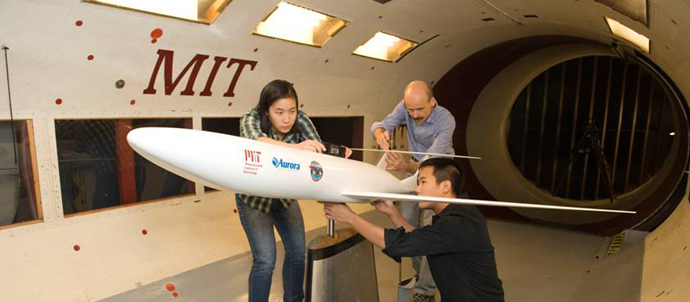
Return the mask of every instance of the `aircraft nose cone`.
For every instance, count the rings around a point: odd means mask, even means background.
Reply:
[[[145,129],[132,129],[127,135],[127,141],[130,146],[134,148],[140,146],[143,139],[142,134],[145,134],[140,131]]]
[[[143,155],[152,155],[157,157],[165,154],[167,149],[169,152],[174,152],[176,149],[174,145],[179,141],[175,138],[178,131],[183,129],[151,127],[146,127],[144,128],[140,128],[130,131],[127,136],[127,141],[134,150]]]
[[[138,151],[142,150],[147,151],[148,145],[152,143],[155,136],[155,129],[151,128],[141,128],[135,129],[130,131],[127,135],[127,142],[133,149]]]

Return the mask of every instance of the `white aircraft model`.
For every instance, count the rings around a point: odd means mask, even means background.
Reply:
[[[370,164],[329,155],[305,151],[219,133],[176,128],[161,128],[151,127],[134,129],[127,136],[128,143],[137,152],[150,161],[174,173],[191,180],[221,190],[228,190],[260,196],[279,198],[302,199],[350,203],[363,203],[378,199],[405,201],[423,201],[475,205],[603,212],[636,214],[634,211],[578,207],[467,199],[418,196],[412,194],[417,183],[416,174],[401,181],[388,172]]]

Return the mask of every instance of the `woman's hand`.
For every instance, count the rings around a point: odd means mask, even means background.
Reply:
[[[302,142],[294,145],[296,147],[294,148],[320,153],[325,152],[326,150],[325,146],[321,143],[317,141],[313,140],[306,140]]]

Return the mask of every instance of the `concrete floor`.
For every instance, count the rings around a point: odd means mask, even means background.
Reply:
[[[198,301],[208,302],[223,301],[234,302],[247,301],[247,279],[251,269],[252,257],[250,252],[219,261],[142,287],[101,300],[101,302],[148,302],[171,301]],[[380,249],[374,247],[380,301],[395,301],[397,293],[397,284],[399,272],[398,264],[382,253]],[[282,283],[281,270],[284,253],[282,244],[278,242],[277,247],[278,251],[276,267],[274,273],[269,301],[282,301]],[[374,211],[364,214],[367,218],[380,224],[390,226],[384,217]],[[414,275],[409,259],[403,261],[403,275],[408,277]],[[325,227],[306,233],[307,243],[317,236],[326,232]],[[172,297],[172,292],[165,288],[167,284],[174,284],[178,297]],[[344,228],[349,226],[343,224],[337,224],[336,228]]]
[[[507,301],[516,302],[563,301],[638,301],[641,281],[643,245],[632,241],[640,241],[645,236],[637,233],[634,240],[627,240],[619,253],[605,256],[610,239],[593,235],[555,229],[497,221],[489,221],[489,229],[496,252],[499,275],[503,282]],[[247,301],[247,279],[251,266],[251,253],[245,253],[202,267],[102,300],[103,302],[172,301]],[[380,301],[396,301],[399,265],[375,248],[378,284]],[[270,301],[282,301],[282,282],[280,274],[283,255],[282,245],[278,244],[278,262],[274,273]],[[387,223],[386,218],[375,212],[366,212],[364,217],[381,224]],[[414,273],[407,259],[403,264],[403,277],[409,277]],[[325,227],[307,233],[307,241],[325,232]],[[173,284],[179,296],[175,298],[166,288],[166,284]]]

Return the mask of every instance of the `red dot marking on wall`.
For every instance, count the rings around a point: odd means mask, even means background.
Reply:
[[[230,101],[227,106],[230,107],[233,105],[232,101],[231,103]]]
[[[132,99],[130,102],[130,105],[135,105],[136,104],[136,100]]]
[[[80,246],[78,245],[74,245],[73,249],[76,251],[79,251],[80,250]]]
[[[79,20],[75,22],[76,27],[77,26],[81,26],[83,25],[83,21],[81,20]]]
[[[87,58],[89,60],[93,60],[94,59],[94,55],[88,55]]]
[[[157,29],[152,30],[150,34],[151,38],[153,39],[157,39],[161,38],[163,34],[163,30],[159,28],[155,28]]]
[[[172,296],[176,298],[180,295],[176,292],[173,292],[172,295]]]
[[[147,233],[147,229],[146,231],[145,229],[141,231],[143,235],[147,235],[148,231]]]
[[[258,50],[258,48],[256,48],[252,51],[257,52]]]
[[[152,39],[151,42],[153,44],[155,44],[157,41],[157,39]]]
[[[300,103],[300,108],[303,108],[304,107],[304,103],[302,103],[301,105]]]
[[[60,98],[59,98],[55,100],[55,103],[58,105],[62,104],[63,100]]]
[[[169,283],[167,285],[166,283],[166,288],[167,290],[172,292],[173,291],[175,290],[175,286],[173,284]]]
[[[233,213],[237,213],[237,209],[233,209]]]

